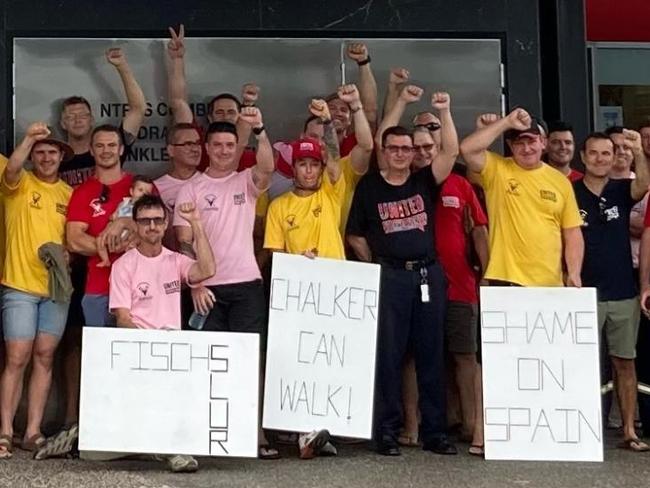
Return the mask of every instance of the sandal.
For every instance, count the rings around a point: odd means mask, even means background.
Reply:
[[[418,434],[414,433],[402,432],[398,438],[398,445],[405,447],[420,447],[421,445],[418,438]]]
[[[616,447],[634,452],[643,452],[650,451],[650,447],[644,442],[637,438],[628,438],[630,439],[625,439],[620,442]]]
[[[64,429],[52,437],[48,438],[44,444],[35,452],[33,458],[36,460],[40,460],[52,457],[57,457],[66,455],[72,451],[78,438],[79,430],[77,424],[73,424],[69,429]]]
[[[20,449],[30,452],[34,452],[40,449],[46,442],[46,438],[41,434],[39,433],[25,439],[19,445]]]
[[[12,437],[8,435],[0,435],[0,459],[10,459],[13,455],[13,446]]]
[[[484,457],[485,452],[484,447],[484,445],[471,444],[468,450],[468,454],[479,457]]]
[[[268,444],[258,446],[258,458],[262,460],[275,460],[280,458],[281,456],[278,450],[274,447],[272,447]]]

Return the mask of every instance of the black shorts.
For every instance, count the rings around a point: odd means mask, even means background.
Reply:
[[[207,287],[214,293],[216,301],[205,322],[203,330],[212,331],[246,332],[263,334],[266,326],[267,309],[262,280],[248,282],[211,286]]]
[[[447,344],[447,348],[451,353],[464,354],[472,354],[477,352],[478,346],[478,308],[476,304],[465,303],[454,301],[449,301],[447,307],[445,326]]]

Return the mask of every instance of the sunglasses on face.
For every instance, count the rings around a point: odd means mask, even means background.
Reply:
[[[165,218],[163,217],[140,217],[135,219],[134,219],[137,224],[141,226],[151,226],[152,222],[155,226],[162,226],[165,222]]]
[[[418,151],[423,150],[427,152],[431,151],[435,146],[435,144],[425,144],[421,145],[414,145],[413,147],[414,151]]]

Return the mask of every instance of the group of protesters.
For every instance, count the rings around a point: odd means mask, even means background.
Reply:
[[[57,140],[46,123],[34,120],[8,158],[0,157],[2,324],[4,346],[0,387],[0,459],[10,459],[16,447],[32,452],[35,460],[66,455],[74,450],[78,435],[81,341],[83,326],[216,331],[267,334],[268,281],[274,252],[381,265],[373,439],[378,454],[398,457],[403,447],[418,447],[444,456],[458,453],[455,441],[468,443],[469,454],[484,456],[478,301],[478,286],[596,287],[598,299],[598,320],[603,339],[602,367],[606,381],[617,393],[623,432],[620,447],[637,453],[650,450],[638,433],[650,433],[650,411],[636,391],[650,369],[637,354],[637,341],[644,357],[650,278],[650,217],[645,217],[649,185],[650,125],[636,130],[619,127],[589,134],[577,149],[570,123],[558,121],[549,124],[520,107],[503,116],[477,113],[476,129],[460,141],[452,117],[452,95],[411,84],[407,68],[392,69],[381,108],[370,55],[363,43],[349,43],[346,56],[358,65],[357,83],[333,87],[331,96],[312,99],[299,118],[304,129],[291,141],[272,141],[262,115],[263,100],[258,84],[245,84],[240,96],[225,92],[211,98],[205,122],[194,117],[186,91],[184,28],[170,29],[166,60],[171,118],[166,147],[171,161],[167,173],[155,179],[125,172],[122,165],[135,142],[145,115],[146,100],[121,48],[108,49],[106,57],[121,79],[129,109],[119,125],[96,124],[90,103],[81,95],[70,96],[62,102],[59,124],[66,137]],[[65,418],[58,433],[46,438],[42,430],[56,353],[61,355]],[[326,429],[282,437],[298,444],[300,458],[337,454],[337,441]],[[259,458],[278,459],[277,434],[259,430]],[[199,464],[191,455],[164,456],[172,471],[195,471]],[[27,423],[19,436],[13,426],[25,382],[27,386]],[[404,120],[408,105],[424,103],[428,106],[411,120]],[[491,151],[504,138],[507,157]],[[578,152],[585,174],[573,169]]]

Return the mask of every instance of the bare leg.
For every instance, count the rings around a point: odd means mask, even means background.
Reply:
[[[475,402],[475,421],[472,441],[472,445],[477,446],[483,446],[484,444],[483,408],[482,395],[482,371],[481,366],[477,364],[474,384]]]
[[[46,405],[50,390],[52,375],[52,369],[54,353],[61,338],[49,334],[39,333],[34,342],[32,371],[29,385],[28,396],[28,417],[25,435],[26,439],[41,433],[41,426]]]
[[[473,434],[475,423],[475,414],[476,408],[475,391],[476,371],[478,366],[476,361],[476,357],[475,353],[467,354],[454,353],[453,355],[455,370],[455,375],[456,383],[458,388],[463,427],[463,433],[469,437]]]
[[[24,373],[31,356],[33,341],[29,340],[13,340],[9,341],[5,341],[6,351],[6,364],[0,382],[0,433],[9,436],[13,436],[13,423],[22,392]]]
[[[634,421],[637,397],[637,381],[634,360],[628,359],[624,359],[612,356],[612,361],[616,374],[616,387],[623,424],[624,439],[633,439],[637,437],[635,432]]]

